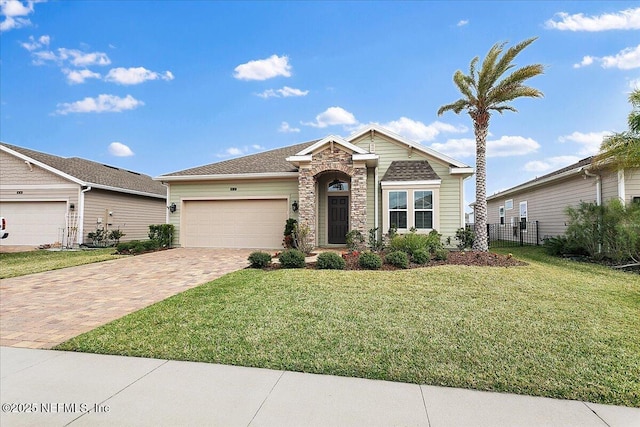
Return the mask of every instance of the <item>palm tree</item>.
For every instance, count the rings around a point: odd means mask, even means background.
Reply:
[[[597,166],[608,164],[619,170],[623,170],[629,168],[640,168],[640,89],[634,89],[628,98],[633,108],[628,117],[629,130],[618,133],[605,137],[600,147],[600,152],[593,158],[593,163]]]
[[[480,58],[476,57],[470,62],[470,70],[468,76],[459,70],[454,73],[453,81],[464,97],[451,104],[444,105],[438,109],[438,116],[450,110],[458,114],[465,109],[473,121],[476,141],[476,200],[475,215],[476,233],[473,250],[488,252],[488,237],[486,232],[487,214],[486,187],[486,141],[491,113],[495,110],[501,114],[505,111],[518,111],[507,103],[519,97],[542,97],[543,93],[536,89],[524,85],[523,82],[530,78],[543,73],[545,68],[539,64],[528,65],[515,70],[505,77],[501,77],[515,66],[512,62],[519,53],[537,39],[532,37],[510,48],[502,54],[506,43],[497,43],[489,51],[483,62],[479,71],[475,70]]]

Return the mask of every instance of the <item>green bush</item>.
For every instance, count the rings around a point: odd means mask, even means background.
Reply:
[[[369,235],[368,242],[369,249],[374,252],[380,252],[384,250],[385,245],[383,236],[378,235],[379,228],[377,227],[369,230],[368,235]]]
[[[376,270],[381,268],[382,264],[382,260],[380,256],[374,253],[370,252],[365,252],[360,255],[359,260],[359,265],[363,268],[371,270]]]
[[[267,266],[271,263],[271,255],[268,253],[260,251],[255,251],[250,254],[248,258],[252,268],[263,268]]]
[[[426,249],[431,253],[435,253],[436,251],[444,249],[444,246],[442,242],[442,235],[437,232],[436,230],[432,230],[427,236],[426,243]]]
[[[430,253],[425,249],[418,249],[413,253],[412,258],[413,262],[414,262],[421,265],[427,264],[430,260]]]
[[[279,259],[280,263],[283,268],[303,268],[306,266],[305,259],[305,254],[299,250],[293,249],[289,249],[284,251],[280,254]]]
[[[347,247],[350,252],[355,252],[353,251],[362,252],[365,248],[365,240],[363,234],[358,230],[350,230],[346,235],[346,243]]]
[[[407,254],[412,256],[415,251],[419,249],[427,249],[427,235],[412,233],[414,232],[402,235],[397,235],[391,239],[390,247],[392,251],[401,251]]]
[[[434,252],[434,259],[438,261],[446,261],[448,258],[448,253],[450,252],[445,249],[439,249]]]
[[[396,267],[406,269],[408,266],[408,257],[406,253],[401,251],[396,251],[390,253],[385,256],[385,262]]]
[[[135,240],[131,240],[133,241],[119,243],[116,247],[116,251],[121,254],[129,254],[134,255],[154,251],[159,249],[159,245],[157,241],[153,240],[147,240],[143,241]]]
[[[149,231],[148,236],[150,240],[157,241],[158,243],[157,247],[171,247],[175,228],[173,224],[158,224],[156,225],[149,225]]]
[[[116,251],[119,253],[127,253],[132,247],[135,241],[131,241],[129,242],[124,242],[118,243],[116,247]]]
[[[455,238],[458,242],[456,246],[461,250],[466,249],[472,248],[475,237],[474,231],[470,228],[464,227],[466,228],[460,228],[456,231]]]
[[[344,270],[346,266],[346,263],[344,259],[336,253],[332,252],[323,252],[318,256],[317,261],[316,267],[319,269],[325,269]]]

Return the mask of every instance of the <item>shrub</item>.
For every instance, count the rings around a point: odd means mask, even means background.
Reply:
[[[259,251],[255,251],[250,254],[248,258],[252,268],[263,268],[267,266],[271,263],[271,255],[268,253]]]
[[[108,234],[107,238],[112,241],[117,245],[118,244],[120,239],[126,235],[127,234],[123,233],[120,229],[114,229],[116,230],[111,230]]]
[[[173,224],[158,224],[156,225],[149,225],[149,231],[148,236],[150,240],[157,241],[158,245],[157,247],[171,247],[175,228]]]
[[[474,231],[470,228],[464,227],[466,228],[460,228],[456,231],[455,238],[458,242],[456,246],[461,250],[465,249],[472,248],[475,237]]]
[[[418,249],[413,253],[412,258],[415,263],[423,265],[429,262],[430,258],[430,253],[425,249]]]
[[[395,251],[387,254],[385,258],[385,262],[391,265],[404,269],[408,267],[408,257],[406,253],[401,251]]]
[[[415,251],[419,249],[426,249],[427,245],[427,236],[419,234],[413,232],[403,235],[397,235],[391,239],[390,247],[392,251],[401,251],[407,254],[412,256]]]
[[[157,250],[159,247],[158,242],[154,240],[149,240],[141,241],[137,240],[133,240],[128,242],[122,242],[117,244],[116,249],[117,253],[122,254],[129,254],[134,255]]]
[[[305,224],[299,224],[295,224],[293,234],[295,247],[299,250],[306,254],[310,254],[313,248],[310,237],[311,231],[309,226]]]
[[[295,244],[293,236],[296,224],[297,224],[297,220],[293,218],[288,218],[286,222],[284,231],[283,246],[286,249],[293,248]]]
[[[368,245],[370,250],[374,252],[380,252],[384,250],[385,245],[383,236],[378,236],[378,232],[379,228],[377,227],[369,230],[369,234]]]
[[[444,246],[442,242],[442,235],[437,232],[436,230],[432,230],[427,236],[426,243],[426,248],[430,253],[434,253],[439,250],[444,249]]]
[[[380,256],[374,253],[370,252],[365,252],[360,255],[359,260],[359,265],[363,268],[371,270],[376,270],[381,268],[382,264],[382,260]]]
[[[348,249],[352,252],[356,251],[361,252],[365,249],[364,238],[363,234],[358,230],[350,230],[346,235],[346,244]]]
[[[448,253],[450,253],[445,249],[439,249],[434,252],[434,259],[438,261],[446,261],[448,257]]]
[[[303,268],[306,266],[305,259],[305,254],[297,249],[289,249],[284,251],[280,254],[279,259],[280,263],[283,268]]]
[[[117,244],[116,249],[117,252],[122,254],[124,253],[128,253],[132,247],[135,241],[132,241],[128,242],[122,242]]]
[[[318,256],[316,265],[318,269],[328,269],[341,270],[345,269],[346,265],[346,261],[340,256],[336,253],[332,252],[323,252]]]

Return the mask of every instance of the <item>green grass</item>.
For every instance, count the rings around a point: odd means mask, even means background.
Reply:
[[[448,266],[390,272],[386,271],[242,270],[185,292],[61,344],[57,349],[229,364],[526,394],[640,407],[640,277],[589,264],[573,263],[548,257],[536,248],[506,250],[530,263],[524,267],[501,268]]]
[[[0,278],[8,278],[80,265],[104,261],[120,257],[114,254],[114,248],[108,248],[106,249],[76,251],[34,251],[14,253],[0,253]]]

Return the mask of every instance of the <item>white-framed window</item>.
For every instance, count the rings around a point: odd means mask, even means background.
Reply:
[[[390,227],[400,229],[407,229],[407,215],[408,211],[407,198],[407,191],[389,191],[389,223]]]
[[[335,180],[335,181],[330,182],[328,185],[327,191],[330,192],[338,192],[349,191],[349,183],[344,181]]]
[[[427,190],[416,190],[414,193],[414,227],[417,229],[433,229],[433,191]]]
[[[499,209],[499,221],[500,225],[505,225],[505,208],[504,206],[500,206]]]
[[[526,224],[528,220],[528,208],[527,201],[524,201],[519,203],[519,215],[520,219],[521,227],[522,230],[526,230]]]
[[[504,206],[505,210],[512,210],[513,208],[513,199],[510,199],[505,201],[505,205]]]

